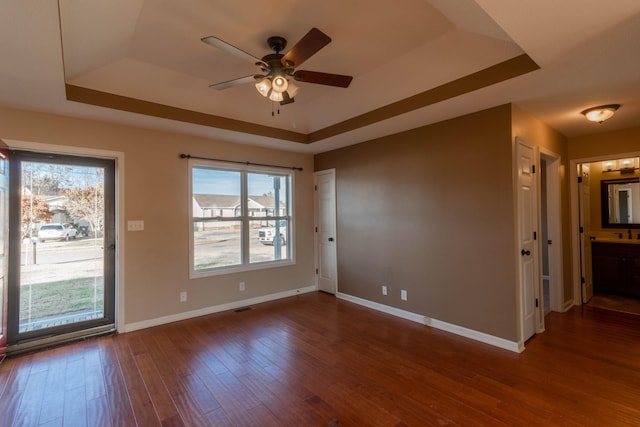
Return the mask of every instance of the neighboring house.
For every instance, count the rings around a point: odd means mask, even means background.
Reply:
[[[66,208],[67,196],[61,195],[57,195],[53,196],[43,196],[44,202],[48,204],[49,210],[52,214],[50,221],[52,223],[73,223],[73,219],[67,215]]]
[[[193,216],[202,218],[225,217],[232,217],[240,215],[240,197],[232,195],[195,194],[193,198]]]
[[[240,216],[240,196],[230,195],[202,194],[195,194],[193,198],[193,216],[201,218],[230,217]],[[270,195],[263,195],[261,196],[249,196],[248,206],[249,216],[259,217],[262,216],[274,216],[275,198]],[[280,202],[280,210],[279,215],[286,215],[286,204]]]
[[[68,216],[66,210],[67,196],[61,195],[43,195],[39,196],[35,195],[45,202],[51,215],[46,222],[51,223],[72,223],[74,222],[72,218]],[[33,194],[30,189],[23,186],[22,189],[22,193],[23,197],[29,197]],[[36,228],[43,224],[46,221],[35,219],[32,227]]]

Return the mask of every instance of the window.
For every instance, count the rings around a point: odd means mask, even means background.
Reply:
[[[273,266],[292,263],[292,187],[293,173],[265,168],[240,167],[234,168],[217,162],[197,161],[191,159],[190,163],[191,181],[191,233],[190,268],[191,278]]]

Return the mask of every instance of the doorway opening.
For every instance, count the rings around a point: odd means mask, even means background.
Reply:
[[[544,315],[553,310],[559,312],[564,311],[563,294],[563,258],[562,249],[563,245],[562,232],[561,187],[561,157],[554,153],[541,149],[540,156],[540,184],[541,238],[541,255]]]
[[[577,179],[572,179],[574,220],[578,221],[579,226],[574,231],[574,238],[580,243],[574,256],[574,268],[576,279],[574,283],[574,303],[634,314],[640,314],[640,298],[635,291],[629,291],[625,286],[630,280],[625,272],[631,271],[635,263],[633,256],[618,255],[622,247],[618,243],[635,243],[640,221],[632,216],[634,209],[632,191],[627,187],[627,182],[640,177],[637,167],[631,168],[616,167],[628,160],[633,160],[637,166],[637,158],[640,153],[626,153],[615,156],[575,160],[572,166],[572,171]]]
[[[20,151],[12,151],[10,164],[9,217],[11,232],[9,242],[10,261],[8,303],[8,344],[11,351],[18,351],[115,329],[115,160],[109,159]]]

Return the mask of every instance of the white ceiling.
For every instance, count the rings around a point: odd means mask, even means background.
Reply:
[[[320,3],[295,0],[255,0],[250,2],[233,0],[61,0],[57,2],[37,0],[0,0],[0,106],[63,114],[303,152],[316,153],[432,123],[512,101],[568,137],[640,126],[640,2],[636,0],[614,0],[606,4],[593,0],[454,0],[397,0],[393,2],[373,0],[326,0]],[[357,127],[309,144],[300,143],[116,110],[66,100],[65,88],[67,84],[268,127],[310,134],[524,54],[541,66],[539,70],[374,123]],[[265,39],[274,34],[288,39],[287,51],[314,26],[332,37],[332,41],[299,68],[354,76],[349,89],[302,83],[294,104],[280,107],[280,115],[272,116],[272,103],[259,95],[251,83],[217,92],[208,85],[256,73],[258,67],[199,41],[212,34],[260,58],[270,52]],[[587,122],[579,113],[587,107],[618,102],[623,106],[612,119],[600,125]]]

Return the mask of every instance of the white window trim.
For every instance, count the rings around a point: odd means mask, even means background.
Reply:
[[[189,219],[189,278],[194,279],[264,269],[295,265],[295,216],[294,212],[295,200],[295,174],[291,172],[284,172],[280,169],[261,166],[239,165],[235,166],[222,162],[197,159],[189,159],[188,163],[189,183],[188,193]],[[289,213],[288,217],[289,223],[287,247],[289,258],[284,260],[277,260],[254,263],[249,263],[249,233],[242,232],[241,257],[243,264],[196,271],[194,267],[195,254],[194,249],[193,192],[193,169],[199,167],[241,172],[241,186],[240,193],[242,208],[242,215],[228,220],[241,222],[244,231],[249,222],[263,218],[249,216],[246,173],[264,173],[285,174],[290,176]],[[269,220],[279,220],[281,217],[269,217]]]

